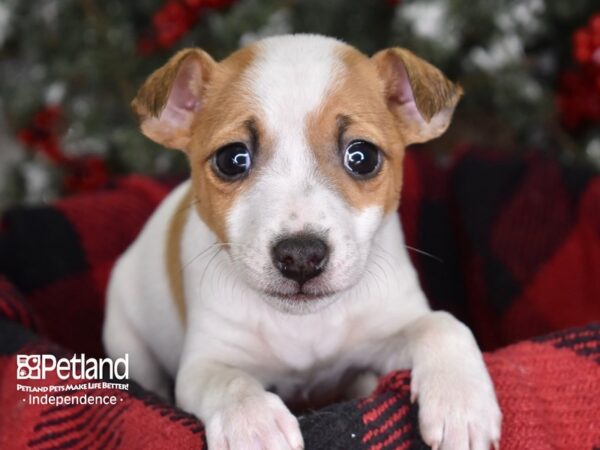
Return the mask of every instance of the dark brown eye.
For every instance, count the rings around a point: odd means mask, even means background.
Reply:
[[[247,146],[242,143],[232,143],[220,148],[215,154],[213,158],[213,165],[218,175],[227,180],[237,180],[246,174],[250,169],[252,161],[251,154]]]
[[[375,145],[365,141],[356,140],[358,141],[352,141],[346,148],[344,154],[344,165],[347,171],[352,175],[359,178],[368,178],[376,174],[381,165],[381,157],[379,149]]]

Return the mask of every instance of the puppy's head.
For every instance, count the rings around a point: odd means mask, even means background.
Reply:
[[[219,63],[199,49],[183,50],[148,78],[132,104],[140,120],[143,133],[160,144],[185,151],[189,158],[198,214],[222,242],[227,243],[232,260],[248,284],[263,293],[270,303],[281,310],[298,313],[313,311],[331,302],[335,294],[354,285],[362,277],[371,249],[371,242],[385,215],[397,210],[402,182],[402,163],[405,146],[435,138],[446,130],[462,91],[435,68],[405,49],[388,48],[370,58],[337,40],[311,35],[271,37],[238,51]]]

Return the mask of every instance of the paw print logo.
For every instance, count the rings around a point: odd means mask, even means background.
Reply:
[[[41,359],[39,355],[17,355],[17,379],[41,379]]]

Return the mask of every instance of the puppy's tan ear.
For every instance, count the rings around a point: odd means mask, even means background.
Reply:
[[[386,100],[391,111],[398,117],[408,144],[425,142],[441,135],[449,126],[455,107],[463,92],[461,87],[451,82],[436,68],[406,49],[398,48],[389,48],[376,53],[372,58],[377,67],[380,77],[384,80]]]
[[[167,147],[179,149],[186,151],[190,142],[192,129],[192,123],[196,113],[203,107],[203,96],[216,64],[208,54],[199,49],[186,49],[177,53],[162,67],[154,72],[141,87],[131,105],[140,122],[141,131],[151,139]]]

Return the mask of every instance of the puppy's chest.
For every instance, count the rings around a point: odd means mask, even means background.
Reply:
[[[283,376],[273,377],[270,383],[265,383],[265,388],[281,397],[291,410],[300,411],[310,408],[317,408],[347,397],[350,388],[358,377],[367,371],[362,367],[336,363],[323,367],[316,367],[309,371],[301,372],[289,372]]]
[[[266,388],[275,392],[288,402],[299,403],[314,403],[314,400],[328,402],[331,397],[338,397],[343,386],[367,365],[364,348],[368,346],[368,338],[351,333],[351,329],[344,324],[315,324],[300,323],[283,325],[274,329],[270,327],[259,327],[256,331],[261,354],[260,361],[254,369],[256,377],[262,381]],[[357,338],[362,342],[358,346]]]

